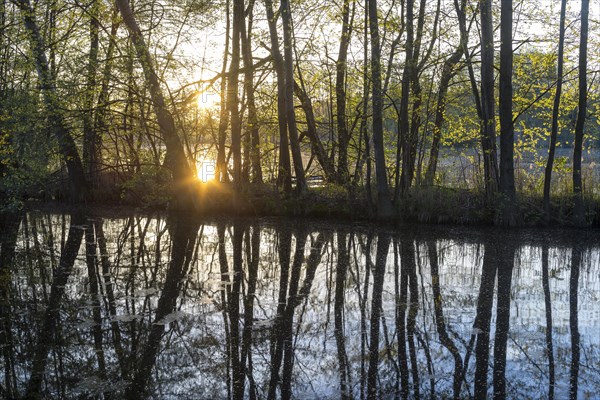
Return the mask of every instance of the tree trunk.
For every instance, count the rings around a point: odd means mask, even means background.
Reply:
[[[347,125],[346,104],[346,81],[347,59],[348,48],[351,40],[350,7],[350,0],[344,0],[342,10],[342,27],[338,57],[336,64],[336,80],[335,84],[338,140],[338,181],[341,185],[347,183],[349,178],[348,161],[348,153],[349,133]]]
[[[0,101],[4,100],[6,95],[6,91],[8,87],[8,83],[10,80],[9,72],[11,69],[9,65],[8,58],[8,49],[5,42],[6,32],[7,27],[6,20],[6,0],[2,0],[0,3],[0,50],[3,62],[0,65]]]
[[[408,178],[407,174],[409,167],[409,155],[411,151],[410,125],[409,116],[409,104],[411,84],[413,80],[414,66],[414,5],[414,0],[406,0],[406,21],[405,23],[407,36],[405,46],[405,63],[402,78],[402,88],[400,105],[398,146],[401,146],[402,171],[396,171],[396,175],[395,200],[406,191],[409,185],[406,181]]]
[[[582,184],[582,150],[585,120],[587,112],[587,58],[589,14],[589,0],[582,0],[581,7],[581,23],[579,53],[579,64],[578,68],[579,82],[578,87],[579,93],[577,117],[576,121],[573,160],[573,167],[574,217],[574,223],[579,226],[585,225],[585,213],[583,201]]]
[[[499,112],[501,133],[500,138],[500,191],[502,195],[500,207],[500,217],[502,225],[513,226],[518,224],[518,214],[516,200],[514,169],[514,127],[512,111],[513,92],[512,83],[513,56],[512,41],[512,0],[502,0],[501,7],[501,16],[500,33],[501,39],[499,83]]]
[[[368,120],[370,83],[369,76],[369,61],[368,57],[369,53],[368,45],[369,41],[369,12],[368,4],[369,0],[364,0],[364,17],[363,40],[364,45],[363,52],[363,66],[362,70],[363,92],[361,125],[361,133],[365,145],[364,156],[364,161],[366,165],[366,174],[364,183],[367,200],[370,210],[374,209],[374,204],[371,185],[372,166],[371,161],[371,140],[369,135]],[[362,168],[357,168],[357,172],[355,175],[357,182],[359,177],[358,172],[361,172]]]
[[[284,49],[285,98],[286,104],[285,103],[288,130],[294,170],[296,175],[296,190],[300,193],[304,193],[307,189],[297,128],[294,105],[294,99],[293,54],[293,35],[292,30],[293,30],[290,4],[289,0],[281,0],[281,11],[283,27]]]
[[[97,138],[96,140],[97,132],[94,125],[94,103],[97,83],[96,76],[98,65],[99,31],[99,23],[98,19],[99,13],[99,0],[94,0],[90,7],[90,23],[89,27],[90,41],[90,48],[88,56],[88,63],[85,102],[83,117],[83,160],[88,184],[93,189],[98,187],[98,173],[99,171],[96,146]]]
[[[377,8],[377,0],[369,0],[369,21],[371,41],[371,66],[372,90],[373,118],[373,139],[378,197],[378,201],[377,213],[379,218],[389,218],[393,213],[388,185],[383,138],[383,100],[381,86],[381,55]]]
[[[232,46],[229,79],[227,90],[227,97],[228,107],[231,117],[231,141],[233,161],[233,179],[236,185],[241,184],[241,170],[242,166],[241,153],[241,122],[239,106],[239,77],[240,55],[240,35],[244,21],[244,7],[243,0],[233,0]]]
[[[251,38],[253,19],[253,12],[254,2],[252,1],[248,8],[248,26],[243,24],[241,33],[242,41],[242,50],[245,72],[245,91],[247,99],[248,115],[248,121],[247,125],[249,132],[250,155],[252,168],[252,183],[262,183],[263,179],[260,158],[260,145],[258,120],[255,97],[254,78],[254,71],[252,63],[252,42]]]
[[[468,45],[468,33],[466,21],[466,1],[462,0],[460,8],[458,2],[455,2],[455,10],[457,14],[458,23],[461,36],[464,38],[463,45],[463,53],[465,57],[465,61],[467,68],[472,92],[477,113],[481,122],[483,118],[482,102],[477,83],[471,59],[472,55],[469,50]]]
[[[482,30],[482,50],[484,47],[488,50],[482,52],[482,61],[485,53],[486,63],[482,62],[481,94],[478,88],[474,70],[471,59],[473,55],[469,50],[467,40],[464,41],[463,48],[472,92],[476,109],[480,122],[480,135],[484,165],[484,176],[483,180],[487,203],[492,203],[498,188],[498,172],[495,133],[495,123],[491,124],[487,123],[485,107],[489,108],[489,88],[492,90],[491,96],[492,116],[494,103],[493,94],[493,64],[490,67],[490,58],[493,63],[493,37],[491,32],[492,27],[487,26],[485,29],[485,41],[489,42],[490,38],[492,39],[491,46],[483,46],[484,40],[483,29]],[[465,8],[460,9],[455,1],[455,9],[457,13],[461,35],[467,36],[467,29]],[[487,24],[491,24],[491,15],[485,18]],[[485,85],[488,90],[483,90]],[[484,69],[486,78],[484,80]],[[491,76],[491,87],[490,84],[490,74]],[[491,7],[488,3],[486,7]]]
[[[481,131],[482,149],[484,160],[484,182],[487,200],[492,202],[498,189],[498,169],[496,143],[495,122],[494,76],[494,47],[492,9],[492,0],[480,0],[481,30],[481,94],[482,126]]]
[[[218,136],[217,156],[215,172],[216,180],[220,182],[228,182],[229,180],[228,169],[226,159],[226,151],[227,127],[229,123],[227,104],[227,86],[228,84],[226,75],[229,51],[230,29],[230,15],[229,11],[230,7],[230,1],[227,0],[225,5],[226,9],[226,22],[225,45],[223,56],[223,62],[221,71],[220,92],[220,112]]]
[[[559,35],[557,69],[557,83],[553,106],[550,140],[547,163],[545,170],[544,181],[543,204],[546,223],[550,222],[550,194],[552,173],[558,132],[558,122],[560,105],[562,89],[563,79],[564,51],[565,27],[566,0],[561,0],[560,20],[559,29]]]
[[[271,53],[276,74],[277,84],[277,105],[278,123],[280,139],[279,148],[279,168],[277,180],[278,186],[282,188],[285,194],[291,193],[291,163],[289,151],[289,144],[287,130],[286,108],[285,87],[284,62],[280,51],[277,27],[277,20],[274,13],[272,0],[265,0],[265,5],[270,34],[271,48]]]

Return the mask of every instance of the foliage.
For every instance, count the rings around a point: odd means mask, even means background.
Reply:
[[[39,110],[39,102],[33,93],[22,90],[12,92],[0,100],[0,170],[2,174],[0,178],[0,192],[4,198],[5,204],[12,204],[28,197],[37,197],[42,194],[43,188],[50,178],[50,169],[52,165],[59,167],[60,163],[57,157],[51,150],[54,145],[54,141],[45,125],[45,114]]]
[[[164,168],[147,165],[142,167],[140,171],[131,178],[122,184],[122,190],[121,199],[128,204],[142,204],[149,207],[166,206],[172,197],[171,179],[169,171]]]

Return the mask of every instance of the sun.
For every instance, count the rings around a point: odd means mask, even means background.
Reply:
[[[220,99],[217,93],[212,91],[207,91],[203,92],[200,92],[197,97],[197,105],[198,109],[203,110],[208,110],[216,108],[220,103]]]
[[[198,179],[204,183],[207,183],[215,178],[216,168],[216,163],[212,160],[208,159],[204,159],[204,160],[197,162],[197,171]]]

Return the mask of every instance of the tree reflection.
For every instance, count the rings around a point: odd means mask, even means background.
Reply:
[[[402,253],[405,258],[409,255],[400,252],[400,245],[397,239],[394,237],[394,268],[395,300],[396,304],[395,311],[396,325],[398,333],[398,361],[400,377],[400,394],[403,399],[407,398],[409,393],[408,372],[408,364],[406,344],[406,314],[408,294],[408,281],[406,268],[403,267],[411,261],[404,259],[402,263],[403,268],[400,268],[399,257],[402,258]]]
[[[53,272],[51,289],[47,307],[43,319],[42,325],[37,337],[37,342],[34,352],[30,378],[26,390],[26,397],[32,399],[41,398],[42,383],[45,373],[48,355],[51,348],[54,344],[55,332],[59,317],[61,303],[65,290],[65,286],[71,274],[82,240],[85,229],[89,228],[86,224],[86,217],[82,210],[77,210],[72,213],[66,242],[62,250],[58,266]]]
[[[240,296],[242,277],[243,273],[242,258],[243,251],[242,247],[243,243],[243,235],[244,227],[237,221],[233,226],[233,270],[230,294],[227,305],[228,309],[230,333],[230,349],[229,353],[231,358],[233,383],[233,399],[242,399],[244,394],[245,373],[245,362],[240,357]]]
[[[507,343],[509,330],[511,301],[511,291],[515,252],[515,244],[509,240],[498,245],[499,249],[498,270],[498,287],[497,298],[496,321],[494,348],[493,383],[495,399],[502,399],[506,398],[506,380],[505,376],[506,368]]]
[[[381,233],[378,238],[375,268],[373,275],[372,300],[371,305],[370,332],[369,355],[369,364],[367,378],[367,399],[374,399],[378,397],[377,386],[379,362],[379,345],[380,323],[382,311],[382,296],[385,271],[387,256],[391,239],[387,233]]]
[[[294,314],[295,308],[307,298],[317,269],[320,263],[325,242],[325,234],[319,233],[312,244],[310,254],[306,264],[306,271],[304,280],[301,287],[299,286],[301,268],[304,262],[304,255],[307,237],[305,231],[301,230],[297,233],[293,263],[290,270],[289,266],[291,250],[291,232],[282,232],[279,244],[279,252],[281,268],[279,296],[279,300],[271,337],[271,375],[269,383],[268,398],[274,400],[279,384],[282,400],[291,398],[291,389],[292,373],[294,362],[293,336]],[[282,372],[279,371],[283,362]]]
[[[279,372],[283,356],[283,352],[284,322],[285,313],[288,295],[287,296],[290,268],[292,234],[290,230],[284,229],[279,236],[278,249],[280,268],[279,293],[278,297],[277,310],[271,335],[271,375],[269,384],[268,395],[268,399],[274,399],[276,394],[276,390],[280,380]],[[302,234],[297,245],[296,255],[298,256],[298,250],[301,246],[303,253],[304,249],[305,237]]]
[[[554,358],[553,335],[553,328],[552,309],[550,289],[549,278],[549,263],[548,259],[549,257],[548,252],[549,254],[548,244],[544,243],[542,246],[542,281],[544,296],[546,323],[546,349],[548,360],[549,379],[548,396],[549,400],[554,400],[555,382],[555,365]]]
[[[402,258],[402,266],[407,272],[409,279],[409,288],[410,292],[409,301],[409,310],[407,320],[407,336],[411,366],[413,389],[413,397],[418,400],[420,397],[419,383],[420,385],[419,374],[419,370],[417,362],[417,354],[415,342],[416,319],[419,307],[419,293],[415,259],[416,255],[414,244],[412,240],[401,243]]]
[[[3,228],[0,232],[0,346],[2,349],[2,355],[4,363],[4,387],[0,386],[0,395],[7,398],[11,398],[15,396],[17,391],[17,375],[15,362],[14,341],[12,329],[13,310],[11,289],[12,281],[12,266],[14,258],[17,239],[19,228],[23,215],[16,212],[0,212],[0,224]]]
[[[490,342],[490,325],[491,321],[493,300],[495,279],[497,271],[497,260],[499,255],[496,247],[492,245],[486,245],[484,254],[479,295],[477,305],[477,312],[473,328],[476,339],[475,349],[476,355],[475,386],[475,399],[482,399],[487,397],[488,379],[489,348]]]
[[[93,325],[90,330],[94,340],[94,348],[97,358],[99,373],[101,379],[106,380],[107,376],[105,356],[103,346],[101,307],[100,303],[99,290],[97,246],[97,236],[95,232],[95,225],[92,221],[87,227],[85,231],[85,239],[86,263],[88,275],[89,291],[91,301],[93,318]]]
[[[367,378],[367,368],[366,364],[367,358],[368,334],[367,323],[367,312],[368,290],[370,282],[371,271],[373,267],[371,256],[371,252],[373,237],[370,231],[366,236],[366,242],[363,235],[359,235],[352,250],[355,268],[356,267],[355,271],[351,270],[353,280],[355,281],[355,290],[360,310],[360,398],[364,400]],[[364,278],[361,282],[361,265],[364,265]],[[361,261],[364,254],[364,262]],[[358,241],[358,246],[355,245]]]
[[[218,229],[219,243],[219,257],[221,269],[223,308],[225,315],[226,337],[227,359],[232,371],[228,392],[235,399],[241,399],[245,397],[245,381],[247,376],[250,384],[249,398],[254,399],[257,395],[257,389],[252,370],[252,332],[254,320],[254,308],[255,294],[258,276],[260,237],[259,230],[256,226],[250,232],[250,227],[240,222],[234,222],[233,229],[232,245],[233,249],[233,271],[230,275],[225,246],[225,229],[221,224]],[[245,280],[244,257],[244,246],[246,251],[247,292],[244,296],[242,285]],[[243,302],[243,314],[240,308],[240,302]]]
[[[454,360],[453,385],[453,395],[454,399],[460,398],[460,394],[463,375],[463,361],[459,351],[453,340],[449,336],[446,329],[446,323],[443,310],[443,300],[440,285],[440,279],[438,261],[438,254],[436,242],[430,239],[427,243],[428,254],[432,279],[432,286],[434,306],[436,329],[442,344],[451,354]]]
[[[103,284],[105,300],[108,315],[110,322],[112,337],[112,342],[118,361],[122,378],[128,378],[128,369],[125,358],[121,336],[121,330],[116,319],[117,314],[115,292],[113,279],[111,273],[111,263],[109,257],[106,238],[104,232],[104,220],[101,218],[96,218],[94,222],[94,228],[97,240],[97,248],[99,256],[103,279]]]
[[[580,247],[576,245],[572,247],[571,264],[571,269],[569,283],[569,323],[571,335],[571,353],[570,376],[570,388],[569,395],[570,399],[577,399],[578,395],[578,386],[580,362],[580,337],[578,319],[578,307],[579,279],[582,257],[582,251]]]
[[[156,310],[153,323],[143,353],[137,362],[133,379],[124,396],[129,399],[145,398],[147,385],[152,370],[155,364],[157,355],[165,328],[165,317],[176,310],[176,302],[181,291],[182,285],[190,263],[198,233],[199,224],[182,215],[174,215],[167,219],[172,242],[170,254],[170,260],[165,280]]]
[[[339,379],[340,381],[340,393],[342,399],[348,399],[352,398],[350,378],[350,371],[346,349],[343,310],[345,302],[345,287],[348,271],[350,259],[346,233],[338,231],[337,235],[338,259],[335,282],[336,282],[335,290],[334,311],[334,332],[337,349]]]
[[[542,238],[523,245],[526,236],[491,232],[473,239],[441,238],[410,231],[395,235],[385,231],[344,226],[328,229],[304,223],[290,225],[238,219],[203,225],[189,217],[148,218],[137,216],[116,220],[74,214],[69,222],[69,216],[29,213],[0,233],[0,398],[155,398],[165,396],[193,397],[199,393],[231,399],[339,397],[344,398],[438,398],[575,397],[593,388],[593,370],[587,366],[595,360],[595,339],[588,334],[595,320],[577,314],[580,302],[595,308],[596,286],[592,286],[598,265],[597,248],[581,242],[569,249]],[[541,249],[541,258],[529,257],[530,249]]]
[[[260,256],[260,230],[258,226],[252,227],[252,232],[247,234],[246,248],[248,264],[248,282],[247,293],[244,299],[244,322],[241,357],[241,364],[247,363],[246,372],[249,382],[249,398],[252,400],[257,398],[257,389],[255,380],[253,374],[253,368],[251,347],[252,345],[252,333],[254,317],[254,304],[256,296],[256,289],[258,277],[258,272]]]

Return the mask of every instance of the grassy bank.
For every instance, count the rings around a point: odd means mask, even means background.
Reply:
[[[376,220],[375,210],[368,200],[364,189],[350,191],[339,185],[328,184],[320,187],[310,188],[306,194],[283,196],[273,185],[251,185],[235,188],[230,184],[202,183],[195,186],[198,198],[194,212],[201,215],[280,216],[320,218],[344,220]],[[482,192],[463,189],[456,189],[433,186],[412,188],[408,195],[398,201],[396,206],[397,216],[389,222],[439,224],[484,225],[493,225],[496,219],[496,210],[493,204],[488,204]],[[134,192],[130,191],[118,198],[101,198],[96,204],[120,205],[131,206],[138,208],[160,210],[168,208],[171,200],[169,189],[163,186],[159,191],[139,188]],[[520,193],[518,206],[523,226],[548,226],[543,213],[543,200],[541,195]],[[553,196],[551,226],[570,226],[572,219],[573,200],[571,195]],[[586,210],[590,226],[600,226],[600,198],[586,199]]]

